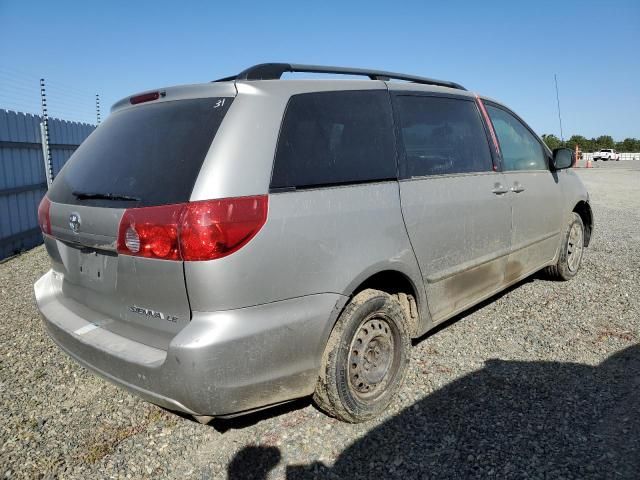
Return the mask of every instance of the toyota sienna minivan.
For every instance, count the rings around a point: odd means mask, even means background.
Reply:
[[[382,71],[286,64],[263,64],[211,83],[158,89],[125,98],[114,105],[110,116],[83,142],[58,175],[40,205],[38,215],[52,269],[34,284],[37,303],[50,337],[78,363],[155,404],[189,414],[206,423],[213,417],[231,417],[312,394],[319,408],[343,421],[360,422],[380,414],[400,390],[410,357],[411,339],[541,269],[559,280],[576,276],[593,228],[588,192],[570,167],[574,160],[570,149],[549,150],[525,122],[503,104],[471,93],[457,83]],[[286,71],[333,75],[324,79],[280,79]]]

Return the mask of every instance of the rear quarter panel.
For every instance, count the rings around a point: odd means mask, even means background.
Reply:
[[[408,239],[400,209],[398,182],[393,181],[376,183],[270,194],[268,221],[256,237],[242,249],[228,257],[207,262],[184,262],[190,302],[193,310],[203,312],[238,308],[318,293],[335,293],[348,295],[364,280],[375,273],[385,270],[395,270],[405,274],[419,290],[419,304],[424,305],[424,292],[415,256]]]

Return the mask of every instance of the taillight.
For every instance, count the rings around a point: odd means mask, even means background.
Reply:
[[[178,237],[178,228],[184,204],[173,205],[129,209],[125,211],[120,222],[119,228],[117,249],[119,253],[152,258],[158,258],[170,260],[180,260]]]
[[[194,261],[201,260],[210,260],[226,256],[238,250],[252,239],[266,222],[268,206],[268,196],[241,197],[216,200],[210,200],[173,205],[130,209],[125,211],[120,222],[117,249],[122,254],[162,259]]]
[[[38,222],[41,229],[43,233],[51,235],[50,209],[51,203],[46,194],[42,199],[39,205],[38,210]]]

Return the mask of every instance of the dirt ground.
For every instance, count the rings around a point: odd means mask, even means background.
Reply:
[[[270,479],[327,478],[638,478],[640,467],[640,161],[598,162],[593,169],[575,169],[590,190],[596,225],[591,245],[586,252],[581,273],[571,282],[553,282],[539,273],[445,324],[415,343],[408,379],[395,404],[382,419],[359,425],[343,424],[322,414],[306,399],[234,420],[215,420],[207,426],[147,403],[82,369],[58,349],[44,333],[33,299],[32,283],[48,269],[48,260],[41,246],[0,265],[0,478],[194,478]]]

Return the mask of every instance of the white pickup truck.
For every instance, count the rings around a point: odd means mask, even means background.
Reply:
[[[611,160],[620,161],[620,154],[616,150],[612,149],[601,149],[593,154],[593,161],[601,160],[606,161]]]

